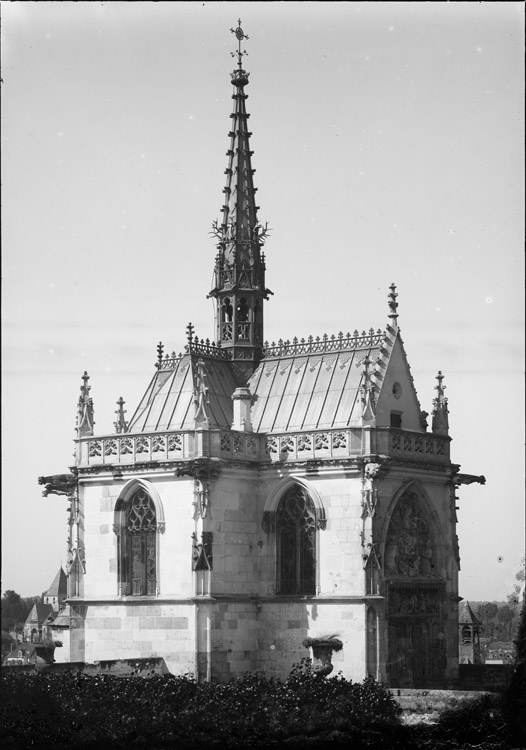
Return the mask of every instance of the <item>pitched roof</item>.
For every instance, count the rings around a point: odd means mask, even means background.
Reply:
[[[459,624],[468,624],[479,625],[482,623],[478,619],[474,614],[472,610],[468,601],[466,601],[462,610],[459,617]]]
[[[206,410],[210,428],[230,429],[233,417],[232,395],[238,384],[235,379],[230,361],[225,357],[212,354],[207,355],[204,346],[202,351],[198,348],[184,355],[168,357],[162,361],[128,426],[128,432],[145,432],[194,429],[196,410],[195,400],[198,389],[198,361],[203,360],[206,379],[207,397]]]
[[[57,614],[54,617],[50,623],[53,628],[70,628],[70,619],[71,613],[69,604],[65,606],[61,608]]]
[[[380,331],[367,333],[321,338],[316,340],[286,342],[266,348],[264,358],[250,379],[249,386],[254,395],[251,416],[253,430],[260,432],[296,431],[318,429],[343,428],[353,425],[360,426],[362,413],[361,387],[364,383],[364,365],[367,357],[376,369],[370,374],[378,388],[380,383],[377,364],[389,352],[383,347],[387,337]]]
[[[45,593],[45,596],[52,597],[58,597],[67,595],[67,578],[62,566],[61,566],[48,589]]]
[[[52,606],[49,604],[45,604],[41,602],[36,602],[33,606],[25,622],[28,624],[37,622],[41,624],[45,621],[48,616],[53,610]]]

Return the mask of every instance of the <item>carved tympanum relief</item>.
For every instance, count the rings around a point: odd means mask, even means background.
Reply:
[[[390,522],[385,549],[384,563],[386,575],[394,577],[425,578],[436,577],[435,566],[435,552],[432,534],[416,493],[408,492],[399,501]]]

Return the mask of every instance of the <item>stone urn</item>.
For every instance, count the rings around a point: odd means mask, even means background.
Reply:
[[[319,676],[327,676],[333,671],[332,656],[333,652],[337,652],[343,649],[343,644],[337,637],[328,637],[308,638],[304,639],[303,644],[306,648],[310,648],[312,652],[312,660],[314,673]]]

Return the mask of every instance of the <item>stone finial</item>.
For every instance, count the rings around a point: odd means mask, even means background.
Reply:
[[[390,286],[390,291],[388,295],[389,314],[388,316],[392,321],[392,325],[395,326],[397,325],[397,320],[398,316],[397,312],[398,304],[396,301],[398,295],[396,292],[396,286],[393,282]]]
[[[91,388],[88,384],[89,376],[85,370],[82,377],[83,383],[80,389],[81,393],[77,405],[77,413],[76,428],[78,437],[88,436],[93,435],[94,419],[93,399],[89,395]]]
[[[126,410],[123,409],[125,402],[121,396],[117,402],[118,410],[114,411],[117,416],[117,421],[114,422],[115,430],[118,433],[122,433],[126,432],[128,425],[125,419]]]
[[[437,434],[448,435],[449,433],[448,412],[448,401],[444,394],[446,387],[443,383],[444,376],[440,370],[435,379],[439,382],[435,388],[437,395],[433,401],[432,424],[432,432]]]

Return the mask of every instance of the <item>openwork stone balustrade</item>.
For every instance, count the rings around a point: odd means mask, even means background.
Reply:
[[[318,460],[349,457],[365,454],[379,454],[401,459],[431,463],[446,464],[449,460],[449,439],[429,433],[419,433],[393,429],[373,429],[368,432],[369,438],[366,442],[361,427],[282,434],[260,434],[231,431],[209,431],[206,445],[198,441],[194,432],[177,432],[134,435],[130,434],[83,438],[79,442],[80,466],[112,465],[185,460],[195,458],[200,455],[229,460],[254,461],[258,463]]]

